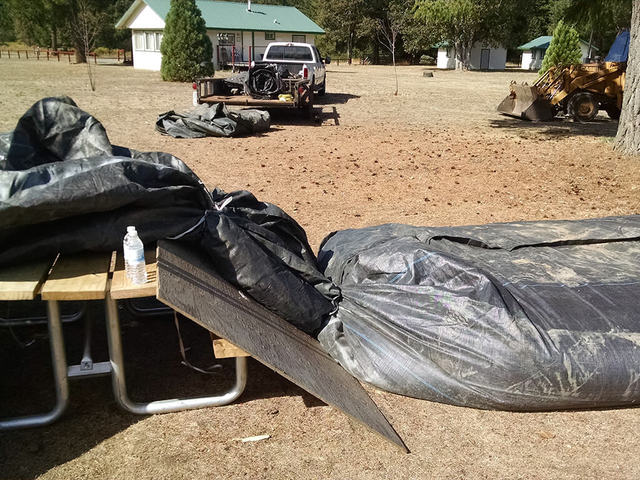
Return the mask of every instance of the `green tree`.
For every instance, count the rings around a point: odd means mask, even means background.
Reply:
[[[348,59],[350,64],[355,48],[364,40],[369,43],[373,38],[375,42],[375,33],[378,27],[378,22],[367,15],[367,3],[363,0],[325,0],[318,10],[318,19],[321,25],[326,31],[326,36],[322,40],[323,45],[329,47],[328,51],[342,52],[346,51]]]
[[[108,20],[104,22],[96,40],[96,45],[102,47],[131,50],[131,31],[128,29],[116,29],[115,25],[128,9],[133,4],[134,0],[111,0],[111,3],[105,10]]]
[[[49,46],[56,51],[58,47],[60,33],[65,27],[66,20],[68,13],[68,3],[64,0],[31,0],[27,2],[20,0],[9,0],[7,3],[13,22],[14,30],[17,38],[25,43],[32,45]]]
[[[193,81],[196,77],[213,74],[213,65],[211,61],[213,54],[213,48],[206,31],[206,25],[201,13],[194,0],[171,0],[170,9],[165,20],[164,36],[161,46],[162,59],[161,70],[162,79],[166,81]]]
[[[563,0],[565,6],[562,17],[565,22],[572,23],[583,40],[588,41],[600,49],[600,53],[604,56],[612,44],[621,29],[629,29],[631,25],[632,0]]]
[[[553,36],[549,47],[547,50],[539,73],[543,74],[552,67],[556,66],[577,64],[581,63],[582,54],[580,47],[580,39],[576,30],[568,26],[563,21],[559,21],[553,33]]]
[[[521,6],[515,14],[511,32],[506,47],[513,49],[540,36],[548,34],[549,25],[551,21],[551,15],[550,8],[551,4],[557,2],[557,0],[530,0],[532,1],[522,3]]]
[[[402,46],[405,52],[415,55],[430,50],[432,45],[439,41],[430,27],[417,19],[415,16],[415,0],[392,0],[390,7],[399,26],[402,37]]]
[[[7,42],[15,40],[15,35],[12,16],[9,9],[9,5],[5,2],[0,2],[0,46]]]
[[[76,53],[76,62],[81,63],[86,61],[86,54],[94,49],[95,44],[111,47],[116,45],[100,42],[105,38],[104,32],[115,31],[114,25],[118,18],[124,13],[123,8],[125,4],[130,5],[133,0],[5,0],[12,20],[16,37],[27,44],[50,47],[54,50],[58,49],[60,44],[74,46]],[[116,12],[116,6],[120,4],[120,10]]]
[[[456,69],[465,70],[470,69],[471,51],[475,43],[480,43],[497,45],[507,43],[512,30],[512,24],[520,3],[518,0],[418,0],[415,17],[432,30],[433,34],[439,41],[450,43],[455,47],[456,55]]]

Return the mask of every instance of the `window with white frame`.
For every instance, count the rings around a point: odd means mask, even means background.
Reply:
[[[162,42],[163,34],[162,32],[143,31],[139,31],[134,33],[134,49],[138,51],[160,51],[160,46]]]

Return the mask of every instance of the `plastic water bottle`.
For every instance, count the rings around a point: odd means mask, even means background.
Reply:
[[[127,234],[124,239],[123,244],[126,277],[130,279],[133,284],[143,284],[147,282],[147,276],[145,259],[144,254],[144,246],[136,230],[135,226],[129,226],[127,229]]]

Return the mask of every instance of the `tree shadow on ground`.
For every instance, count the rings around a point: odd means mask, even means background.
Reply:
[[[201,368],[217,363],[223,366],[221,373],[213,375],[199,373],[182,365],[173,315],[152,319],[137,319],[121,309],[120,313],[127,384],[131,400],[145,402],[170,398],[216,395],[227,391],[235,382],[234,359],[216,360],[213,356],[209,332],[191,321],[181,321],[180,328],[189,362]],[[105,440],[147,417],[126,412],[116,404],[112,391],[110,376],[86,379],[71,379],[70,384],[70,404],[63,418],[48,427],[0,433],[0,461],[3,479],[29,479],[37,477],[55,467],[79,457]],[[0,377],[0,410],[3,418],[45,412],[53,407],[55,400],[46,326],[0,329],[0,363],[4,372]],[[250,358],[248,364],[248,380],[246,390],[235,403],[245,403],[256,399],[286,396],[300,396],[308,408],[325,404],[265,366]],[[63,325],[68,365],[78,364],[83,354],[84,324],[80,321]],[[104,303],[96,300],[89,305],[95,316],[93,351],[93,361],[104,361],[108,359],[105,324],[103,319]]]
[[[544,136],[548,138],[558,138],[572,136],[611,137],[615,137],[617,131],[618,125],[617,121],[606,118],[600,116],[588,123],[583,123],[575,122],[567,118],[555,118],[546,122],[533,122],[512,117],[505,116],[491,120],[490,127],[495,128],[515,131],[517,133],[526,133],[526,135],[537,135]]]

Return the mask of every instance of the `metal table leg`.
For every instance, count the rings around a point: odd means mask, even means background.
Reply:
[[[112,376],[112,383],[115,398],[122,408],[136,414],[147,414],[166,413],[206,407],[226,405],[236,400],[243,393],[247,379],[247,365],[245,357],[236,357],[236,381],[234,386],[228,391],[220,395],[201,397],[170,399],[145,403],[132,402],[128,396],[126,385],[120,327],[117,305],[116,301],[107,292],[106,307],[107,328]]]
[[[57,401],[55,407],[50,412],[43,414],[12,418],[4,420],[0,420],[0,430],[9,430],[23,428],[39,427],[49,425],[58,419],[64,412],[68,406],[69,398],[69,394],[66,357],[65,352],[61,318],[59,306],[57,301],[52,300],[47,302],[48,327],[50,344]]]

